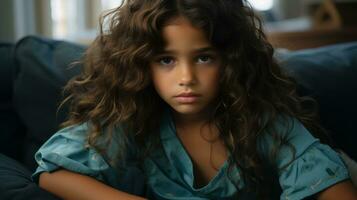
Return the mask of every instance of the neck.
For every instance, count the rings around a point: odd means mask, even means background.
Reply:
[[[198,134],[204,139],[208,141],[215,141],[218,137],[219,136],[217,127],[214,123],[210,121],[210,115],[206,114],[192,115],[184,115],[174,112],[173,117],[175,122],[176,130],[178,134],[182,134],[189,133],[192,135]]]
[[[175,112],[174,110],[173,115],[176,125],[189,126],[196,125],[200,125],[209,123],[210,119],[210,116],[208,112],[207,113],[191,114],[182,114]]]

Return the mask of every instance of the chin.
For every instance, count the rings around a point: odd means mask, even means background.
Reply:
[[[196,115],[202,113],[203,109],[199,107],[188,105],[184,105],[182,106],[172,107],[174,111],[175,110],[178,114],[185,115]]]

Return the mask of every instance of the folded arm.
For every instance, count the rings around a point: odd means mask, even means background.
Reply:
[[[317,199],[320,200],[337,200],[335,199],[344,200],[357,200],[357,190],[350,181],[343,181],[332,186],[321,192],[317,195]]]

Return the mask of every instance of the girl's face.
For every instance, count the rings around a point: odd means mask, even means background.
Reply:
[[[188,20],[182,17],[176,17],[164,26],[162,34],[164,41],[167,43],[162,52],[157,55],[150,63],[153,83],[156,90],[160,97],[174,109],[178,115],[191,118],[206,117],[209,112],[212,105],[217,96],[218,90],[220,71],[220,59],[218,54],[207,39],[203,31],[197,28],[192,26]]]

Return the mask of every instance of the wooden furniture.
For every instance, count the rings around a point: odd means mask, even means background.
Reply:
[[[312,48],[331,44],[347,42],[352,41],[357,41],[357,27],[352,28],[335,29],[323,30],[316,29],[316,30],[299,31],[295,32],[272,32],[267,34],[268,39],[272,45],[276,48],[285,48],[291,50],[295,50],[307,48]]]
[[[335,2],[332,0],[325,0],[321,3],[312,7],[316,7],[311,11],[312,29],[297,31],[272,31],[267,34],[268,39],[275,48],[284,48],[294,50],[317,47],[332,44],[353,41],[357,41],[357,1],[339,1]]]

